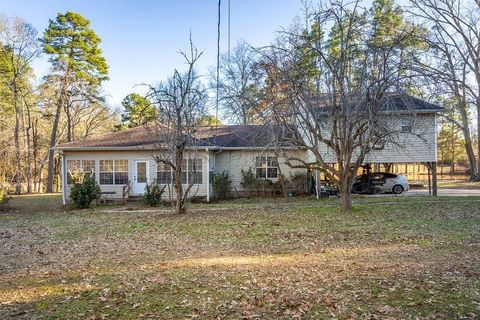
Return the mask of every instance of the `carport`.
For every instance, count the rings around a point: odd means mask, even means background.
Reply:
[[[395,162],[369,163],[365,163],[361,168],[358,174],[375,172],[382,172],[398,174],[403,175],[409,176],[408,168],[404,171],[398,170],[399,167],[404,167],[406,168],[410,167],[414,168],[418,165],[424,166],[427,172],[428,190],[429,195],[433,196],[437,196],[438,194],[437,171],[436,173],[437,161],[428,161],[426,162],[415,163]],[[325,174],[322,174],[320,169],[315,169],[316,189],[319,190],[320,186],[320,181],[326,181]],[[411,186],[416,186],[411,182],[415,180],[409,178],[409,182]],[[414,170],[413,176],[415,176],[415,172]],[[334,166],[336,164],[331,164]]]
[[[429,194],[433,196],[438,196],[437,170],[437,161],[426,161],[428,162],[415,163],[411,163],[415,169],[415,165],[419,164],[423,165],[427,169],[428,187]],[[363,166],[365,173],[376,172],[385,172],[399,174],[404,174],[408,176],[408,169],[403,172],[399,170],[394,170],[395,165],[402,167],[403,166],[407,167],[409,163],[396,163],[390,162],[388,163],[369,163]]]
[[[366,171],[395,173],[396,174],[405,174],[394,169],[400,166],[410,167],[421,166],[426,169],[429,194],[436,197],[438,193],[437,180],[437,137],[438,133],[437,114],[446,110],[439,106],[417,98],[409,97],[407,102],[403,99],[397,99],[389,107],[389,115],[395,115],[391,119],[392,130],[395,134],[394,138],[384,144],[383,149],[376,149],[369,152],[363,162],[363,167]],[[319,150],[325,162],[332,164],[336,163],[336,158],[333,150],[323,143],[319,143]],[[317,182],[321,177],[320,172],[317,168]],[[409,177],[407,169],[406,172],[409,182],[415,181]],[[309,154],[309,159],[315,160],[313,154]],[[413,175],[415,178],[415,171]]]

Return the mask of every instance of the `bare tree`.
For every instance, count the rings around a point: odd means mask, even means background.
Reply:
[[[259,120],[255,111],[259,104],[261,94],[258,83],[258,76],[256,71],[258,62],[258,53],[249,44],[244,41],[239,41],[233,49],[231,54],[222,54],[220,64],[220,76],[217,83],[216,75],[211,76],[211,83],[215,88],[218,84],[219,94],[219,101],[221,104],[223,116],[234,123],[245,125],[252,124]]]
[[[186,213],[187,205],[194,183],[194,177],[198,169],[196,160],[198,156],[197,151],[198,140],[194,137],[198,120],[204,113],[206,97],[206,92],[199,82],[199,77],[195,71],[194,66],[203,53],[197,50],[190,39],[190,52],[180,52],[186,61],[187,69],[184,73],[176,69],[171,77],[166,81],[155,87],[151,86],[149,96],[158,107],[159,113],[158,123],[152,129],[152,136],[156,142],[157,146],[153,156],[159,165],[163,165],[171,170],[172,174],[170,179],[173,186],[171,194],[174,210],[176,214]]]
[[[319,168],[339,187],[342,210],[351,209],[351,190],[358,168],[363,165],[366,156],[374,150],[380,150],[391,144],[395,144],[397,135],[399,131],[394,114],[388,112],[388,101],[393,92],[401,92],[402,88],[409,84],[408,67],[411,53],[405,43],[411,39],[413,30],[399,30],[394,34],[389,36],[389,41],[371,41],[375,23],[359,5],[359,1],[347,2],[333,0],[309,9],[309,13],[305,18],[306,26],[295,25],[289,30],[282,33],[275,45],[265,49],[262,59],[266,67],[266,77],[270,81],[274,98],[270,102],[270,119],[283,128],[282,140],[288,139],[294,144],[308,149],[313,156],[313,166]]]
[[[39,45],[37,39],[37,32],[34,27],[20,18],[16,17],[10,19],[4,16],[0,17],[0,44],[10,60],[8,66],[2,70],[8,80],[7,85],[13,93],[13,103],[15,114],[14,141],[15,145],[15,154],[16,168],[15,172],[16,192],[17,194],[21,193],[22,185],[22,176],[20,136],[23,109],[22,100],[22,96],[21,92],[30,91],[25,86],[29,86],[28,75],[31,70],[29,65],[39,53]],[[28,148],[26,164],[28,180],[30,176],[29,161],[30,151]],[[28,190],[30,193],[30,185],[28,185]]]
[[[411,0],[412,7],[411,12],[426,25],[430,31],[425,40],[428,44],[429,50],[426,55],[419,56],[418,63],[420,73],[434,83],[439,90],[435,93],[444,98],[449,98],[455,102],[454,107],[461,117],[459,122],[450,117],[462,131],[465,141],[465,147],[470,166],[471,179],[480,179],[480,161],[476,159],[472,140],[471,120],[469,111],[472,107],[476,110],[477,118],[477,133],[480,132],[480,2],[471,0]],[[477,135],[477,153],[480,152],[480,136]]]

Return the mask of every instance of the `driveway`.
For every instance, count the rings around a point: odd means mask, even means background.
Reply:
[[[480,189],[460,189],[456,188],[452,189],[444,188],[439,188],[438,191],[438,195],[441,196],[480,196]],[[428,190],[429,189],[413,189],[405,193],[405,195],[415,196],[424,195],[429,195]]]

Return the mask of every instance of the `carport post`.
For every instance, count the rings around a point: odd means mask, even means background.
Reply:
[[[428,185],[429,195],[432,195],[431,180],[431,167],[427,162],[427,169],[428,181]]]
[[[207,186],[207,193],[206,198],[207,202],[210,202],[210,153],[208,148],[206,148],[207,158],[206,162],[207,174],[207,180],[206,182]]]
[[[436,162],[432,162],[431,164],[432,174],[433,193],[433,196],[437,196],[438,195],[437,184],[437,169]]]

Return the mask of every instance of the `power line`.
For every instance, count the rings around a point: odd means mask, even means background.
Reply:
[[[231,11],[230,0],[228,0],[228,57],[230,60],[230,38],[230,23]]]

